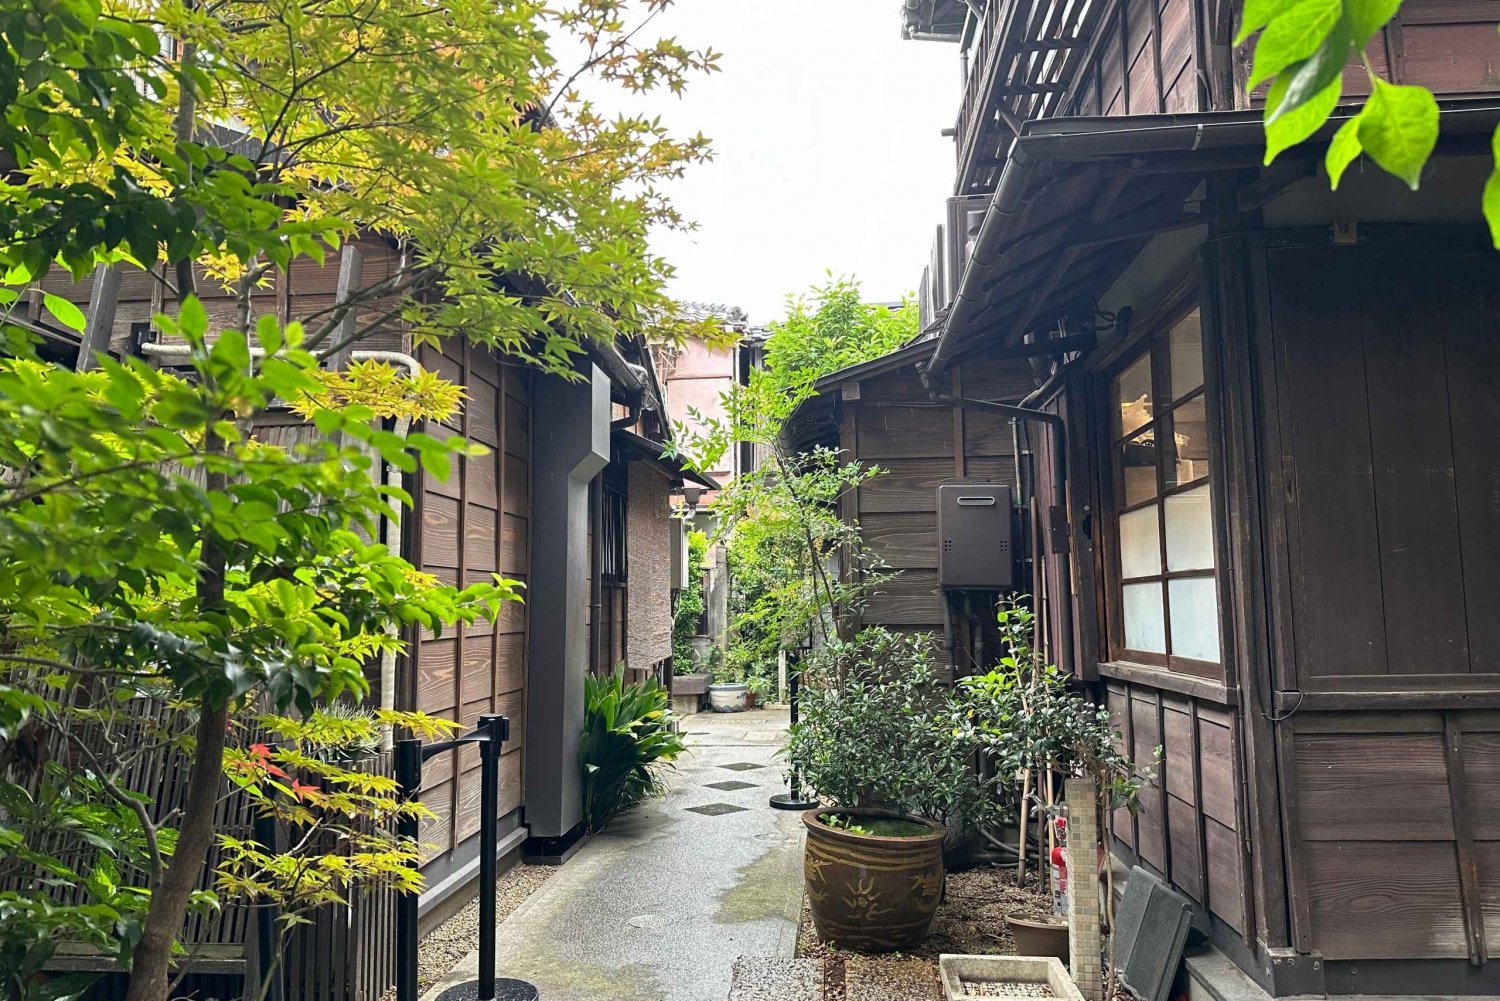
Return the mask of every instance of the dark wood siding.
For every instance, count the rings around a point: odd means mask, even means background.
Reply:
[[[1264,308],[1268,375],[1275,380],[1280,411],[1272,415],[1277,451],[1271,458],[1287,568],[1281,582],[1292,613],[1284,645],[1297,688],[1307,691],[1431,691],[1500,688],[1500,639],[1495,612],[1500,606],[1500,444],[1493,432],[1500,401],[1500,263],[1489,254],[1414,255],[1377,247],[1331,248],[1326,245],[1275,247],[1266,252],[1267,296]],[[1327,296],[1329,286],[1348,289],[1347,297]]]
[[[1500,401],[1500,263],[1488,249],[1463,250],[1465,239],[1377,232],[1351,248],[1320,243],[1273,243],[1258,252],[1255,346],[1261,360],[1266,454],[1270,588],[1280,734],[1278,745],[1293,945],[1340,964],[1369,959],[1477,960],[1493,949],[1500,926],[1500,830],[1491,807],[1500,777],[1500,713],[1466,706],[1495,706],[1500,688],[1495,620],[1500,598],[1500,443],[1494,432]]]
[[[448,582],[476,583],[496,572],[524,582],[529,572],[529,539],[532,396],[528,372],[499,362],[487,349],[449,342],[422,348],[422,364],[465,386],[468,398],[461,412],[440,424],[431,421],[426,431],[436,435],[461,434],[492,449],[491,454],[459,460],[447,481],[423,476],[420,491],[422,568]],[[525,605],[509,602],[495,625],[482,622],[434,637],[424,633],[416,657],[416,708],[472,727],[483,713],[502,713],[510,717],[512,738],[502,759],[500,814],[510,813],[522,804],[521,767],[525,744]],[[436,815],[425,823],[421,838],[432,855],[448,851],[476,833],[479,827],[480,763],[477,747],[467,747],[457,754],[435,757],[424,773],[423,803]]]
[[[940,639],[944,630],[943,601],[937,578],[936,491],[940,484],[958,482],[1014,482],[1015,470],[1008,420],[929,404],[927,392],[912,369],[906,368],[868,378],[843,397],[840,445],[851,456],[880,467],[883,472],[860,487],[845,514],[858,519],[866,544],[898,574],[869,596],[862,621],[902,630],[932,633]],[[953,366],[952,390],[966,397],[1014,402],[1034,388],[1029,367],[1025,362],[990,363],[979,359]],[[978,618],[989,619],[988,610],[979,610]]]
[[[1234,719],[1228,706],[1123,681],[1109,681],[1106,700],[1123,749],[1153,776],[1141,792],[1138,813],[1117,809],[1112,819],[1115,838],[1142,862],[1164,876],[1206,910],[1239,933],[1247,927],[1245,880],[1247,858],[1243,851],[1237,800],[1239,752]]]

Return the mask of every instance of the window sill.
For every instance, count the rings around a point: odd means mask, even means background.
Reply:
[[[1238,705],[1238,691],[1215,681],[1126,662],[1115,661],[1099,663],[1100,678],[1118,680],[1151,687],[1226,706]]]

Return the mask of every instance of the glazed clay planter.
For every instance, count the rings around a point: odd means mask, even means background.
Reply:
[[[708,689],[709,703],[711,709],[715,712],[740,712],[745,710],[745,697],[748,690],[744,684],[739,683],[711,684]]]
[[[861,835],[829,827],[817,818],[830,810],[823,808],[806,811],[802,818],[807,831],[805,855],[805,885],[814,924],[821,941],[865,952],[884,952],[911,948],[925,939],[942,894],[944,879],[942,848],[947,828],[927,821],[913,821],[929,827],[929,833],[910,837],[888,837]],[[913,820],[877,810],[836,810],[840,814],[857,818]]]

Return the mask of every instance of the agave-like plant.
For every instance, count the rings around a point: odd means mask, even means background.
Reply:
[[[686,749],[681,735],[673,730],[669,694],[655,677],[639,683],[626,683],[622,664],[609,675],[590,676],[585,679],[585,724],[579,754],[584,783],[583,798],[585,828],[594,833],[604,828],[614,817],[647,798],[664,792],[661,772]]]

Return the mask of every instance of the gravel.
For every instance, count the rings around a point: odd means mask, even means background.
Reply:
[[[734,963],[729,1001],[824,1001],[820,963],[812,959],[786,959],[779,957],[741,957]]]
[[[942,1001],[943,995],[936,965],[940,954],[1013,954],[1015,946],[1003,917],[1008,913],[1050,913],[1051,895],[1034,881],[1024,887],[1017,887],[1013,867],[982,867],[948,874],[943,899],[938,908],[929,937],[914,952],[875,957],[829,947],[818,940],[805,899],[796,955],[824,960],[826,998],[831,1001]]]
[[[479,902],[477,895],[467,906],[422,939],[418,956],[418,993],[419,997],[445,977],[463,959],[477,948],[479,933]],[[497,922],[502,921],[557,871],[557,867],[517,864],[498,878],[496,890]],[[395,994],[393,989],[381,1001],[393,1001]]]

